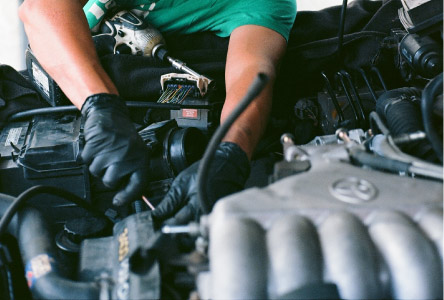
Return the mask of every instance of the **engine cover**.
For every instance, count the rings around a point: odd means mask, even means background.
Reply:
[[[226,299],[242,298],[254,299],[284,298],[308,286],[331,283],[335,283],[342,299],[429,299],[442,297],[443,279],[442,269],[443,215],[442,207],[443,191],[442,182],[400,176],[362,168],[350,165],[344,145],[325,145],[306,149],[310,158],[311,167],[309,171],[283,179],[262,189],[253,188],[225,198],[217,203],[208,219],[210,246],[210,272],[201,274],[198,281],[199,291],[203,298]]]

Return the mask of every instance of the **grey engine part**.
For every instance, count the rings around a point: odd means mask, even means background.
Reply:
[[[280,180],[264,188],[252,188],[220,200],[209,215],[202,220],[209,237],[209,271],[200,273],[197,283],[200,296],[204,299],[294,299],[303,288],[331,283],[336,284],[341,299],[429,299],[442,298],[443,288],[442,254],[443,234],[443,182],[392,174],[355,166],[350,163],[346,145],[334,142],[318,146],[310,145],[299,149],[299,162],[306,168],[307,157],[310,164],[310,170]],[[317,297],[313,291],[307,295]],[[293,151],[290,146],[285,152]]]

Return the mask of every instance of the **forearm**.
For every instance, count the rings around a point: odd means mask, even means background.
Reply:
[[[225,137],[224,141],[234,142],[242,148],[250,158],[266,127],[271,108],[274,81],[276,76],[276,70],[280,61],[284,54],[286,46],[286,41],[281,35],[270,29],[264,27],[252,25],[245,25],[234,30],[231,35],[227,58],[225,78],[227,94],[221,117],[221,122],[223,122],[245,95],[249,87],[259,72],[264,73],[270,78],[264,90],[249,106],[233,125]]]
[[[110,93],[117,94],[117,90],[114,85],[101,66],[93,43],[87,22],[82,9],[82,5],[79,1],[65,0],[26,0],[20,8],[19,15],[24,24],[30,45],[36,57],[45,69],[58,84],[73,104],[80,108],[87,97],[93,94],[102,93]]]
[[[227,91],[227,96],[221,117],[221,122],[223,122],[233,110],[244,96],[258,73],[264,73],[268,76],[268,81],[264,89],[261,93],[248,107],[241,115],[232,126],[226,135],[223,140],[238,144],[247,154],[250,159],[253,152],[267,126],[272,104],[272,94],[275,77],[275,70],[271,67],[268,68],[264,67],[252,66],[243,70],[238,76],[237,80],[231,80],[233,82]]]

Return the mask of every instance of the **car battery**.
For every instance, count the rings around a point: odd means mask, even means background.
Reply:
[[[43,98],[52,106],[57,106],[70,105],[71,103],[65,95],[57,84],[49,75],[43,68],[37,60],[32,51],[29,45],[25,52],[26,64],[27,70],[30,80],[40,93]]]
[[[81,120],[79,114],[55,114],[34,116],[31,121],[18,121],[7,124],[0,133],[0,190],[4,193],[14,196],[18,195],[30,187],[37,185],[44,185],[57,187],[68,191],[78,196],[86,202],[90,204],[90,185],[87,167],[79,162],[78,158],[81,148],[80,130]],[[84,210],[78,207],[72,203],[58,197],[46,194],[33,197],[28,203],[49,213],[49,217],[55,222],[61,222],[72,217],[84,214]]]

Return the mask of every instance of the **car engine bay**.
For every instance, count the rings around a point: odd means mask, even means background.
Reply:
[[[312,69],[306,80],[315,78],[302,94],[285,103],[278,100],[277,108],[284,108],[272,115],[268,130],[253,159],[251,175],[245,190],[220,199],[209,214],[204,214],[195,222],[181,225],[159,224],[152,219],[151,212],[167,192],[174,178],[184,169],[204,156],[217,132],[221,103],[219,94],[202,98],[198,95],[162,103],[129,100],[127,104],[140,134],[151,154],[150,170],[153,176],[144,191],[145,198],[121,208],[112,207],[110,200],[115,193],[89,174],[88,168],[77,159],[83,147],[82,119],[75,107],[63,105],[19,112],[10,117],[0,132],[0,299],[409,299],[443,299],[443,104],[442,1],[431,1],[409,10],[398,1],[383,1],[382,9],[396,2],[399,27],[391,28],[388,34],[374,33],[369,39],[378,46],[372,57],[354,58],[355,67],[335,64]],[[289,50],[290,54],[309,53],[315,61],[321,52],[334,49],[329,59],[346,61],[355,55],[347,47],[370,33],[340,33],[336,39],[308,43]],[[284,77],[277,85],[278,97],[287,99],[294,78]],[[184,83],[184,77],[164,79],[165,86],[172,88]],[[344,5],[335,9],[341,13],[340,30],[346,19]],[[300,66],[291,65],[293,55],[282,65],[283,71]],[[36,71],[37,63],[30,53],[30,69]],[[165,100],[167,87],[155,96]]]

